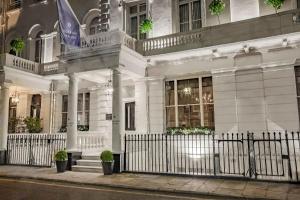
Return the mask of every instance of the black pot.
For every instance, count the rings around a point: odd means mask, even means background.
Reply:
[[[67,163],[67,161],[56,161],[57,172],[60,173],[62,173],[66,171]]]
[[[114,161],[110,161],[112,162],[102,162],[102,166],[104,175],[112,175],[113,171]]]

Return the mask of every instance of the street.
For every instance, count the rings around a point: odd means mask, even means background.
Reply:
[[[1,179],[0,180],[0,199],[3,200],[84,200],[150,200],[169,200],[173,199],[178,200],[196,200],[213,199],[208,197],[203,197],[191,196],[175,194],[170,194],[155,192],[138,191],[121,189],[105,188],[89,186],[79,185],[65,184],[49,182],[44,182],[32,180]]]

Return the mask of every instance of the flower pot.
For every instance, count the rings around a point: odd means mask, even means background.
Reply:
[[[66,171],[67,163],[67,161],[56,161],[57,172],[60,173],[62,173]]]
[[[102,166],[104,175],[112,175],[113,171],[114,161],[110,161],[112,162],[102,162]]]

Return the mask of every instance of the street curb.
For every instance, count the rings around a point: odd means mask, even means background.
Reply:
[[[28,176],[6,175],[0,175],[0,178],[14,179],[19,180],[30,180],[45,181],[53,183],[65,183],[74,185],[98,187],[110,188],[126,190],[146,191],[147,192],[156,192],[172,194],[190,195],[197,196],[202,196],[210,198],[225,199],[237,199],[258,200],[273,200],[269,198],[265,198],[247,197],[241,196],[227,195],[214,193],[204,192],[189,191],[185,190],[167,189],[153,189],[145,187],[129,186],[123,185],[95,183],[91,183],[74,181],[57,179],[50,178],[32,177]]]

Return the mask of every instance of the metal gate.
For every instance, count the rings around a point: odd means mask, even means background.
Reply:
[[[51,167],[54,160],[54,156],[56,152],[65,148],[66,135],[62,134],[8,134],[7,146],[6,163],[9,165],[21,165],[30,166]]]
[[[143,135],[125,135],[125,152],[124,167],[125,171],[129,172],[150,173],[204,176],[235,177],[276,181],[300,182],[300,136],[299,132],[289,132],[283,133],[278,132],[274,133],[264,133],[256,134],[252,133],[244,134],[220,134],[222,135],[208,134],[180,135],[157,134]]]

